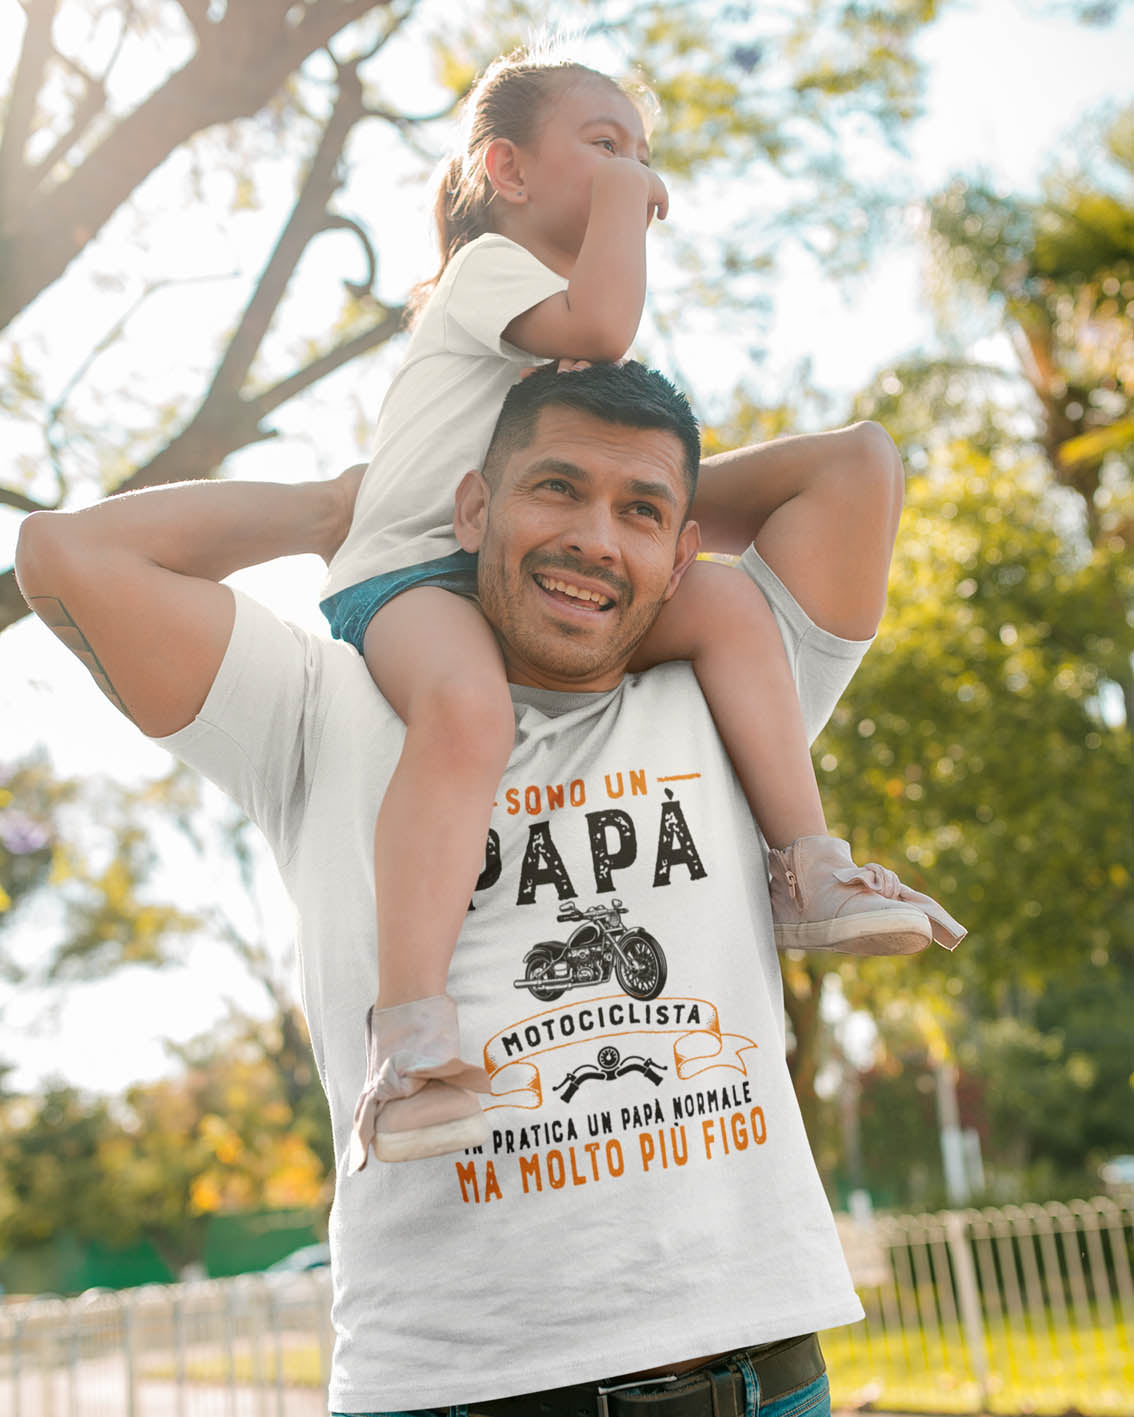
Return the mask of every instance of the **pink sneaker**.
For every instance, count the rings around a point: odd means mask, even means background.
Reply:
[[[490,1128],[474,1092],[490,1092],[490,1081],[485,1070],[460,1059],[456,1002],[442,994],[386,1009],[370,1008],[366,1020],[367,1081],[356,1103],[349,1158],[349,1174],[365,1169],[371,1144],[378,1159],[391,1162],[420,1159],[484,1144]]]
[[[771,896],[776,944],[779,949],[828,950],[859,955],[906,955],[921,952],[933,940],[951,951],[968,932],[934,900],[905,886],[894,872],[876,863],[856,867],[846,841],[826,836],[801,837],[784,850],[770,850]]]

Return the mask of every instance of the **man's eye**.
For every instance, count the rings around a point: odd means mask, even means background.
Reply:
[[[559,492],[569,492],[572,490],[570,485],[565,479],[555,478],[547,479],[541,484],[544,489]]]
[[[661,517],[659,510],[652,504],[640,503],[634,505],[632,510],[637,514],[646,516],[655,520],[660,521]]]

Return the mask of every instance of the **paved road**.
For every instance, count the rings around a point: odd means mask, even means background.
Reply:
[[[51,1373],[27,1372],[18,1381],[9,1376],[0,1383],[0,1412],[5,1417],[327,1417],[326,1395],[316,1389],[239,1386],[235,1393],[222,1385],[190,1384],[180,1391],[173,1381],[140,1380],[136,1386],[136,1403],[131,1407],[120,1359],[86,1360],[69,1371]]]

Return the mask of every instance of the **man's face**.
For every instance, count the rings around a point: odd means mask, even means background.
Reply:
[[[675,589],[700,542],[695,523],[682,525],[688,498],[682,467],[683,446],[673,433],[620,426],[566,408],[543,408],[531,443],[511,456],[491,490],[478,473],[469,473],[458,490],[456,526],[463,547],[479,551],[479,589],[483,613],[499,635],[510,681],[560,691],[603,691],[621,680],[633,651]]]

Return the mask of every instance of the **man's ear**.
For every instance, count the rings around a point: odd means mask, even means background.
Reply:
[[[696,558],[701,544],[701,535],[699,526],[695,521],[689,520],[684,525],[678,539],[675,554],[674,566],[663,599],[667,600],[672,597],[686,571]]]
[[[479,552],[484,536],[490,495],[488,486],[480,471],[469,471],[462,479],[456,492],[454,518],[454,528],[458,542],[465,551],[472,553]]]
[[[496,197],[514,204],[521,204],[526,201],[522,153],[512,141],[504,138],[499,138],[492,141],[485,150],[483,159],[485,171]]]

